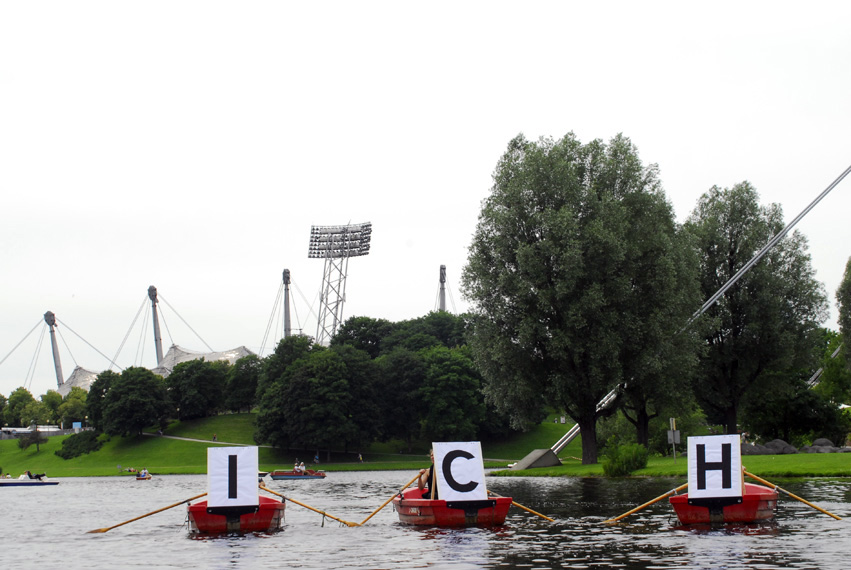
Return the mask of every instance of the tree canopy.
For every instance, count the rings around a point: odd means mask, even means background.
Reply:
[[[166,389],[162,378],[149,370],[139,367],[129,367],[120,374],[110,378],[110,385],[103,398],[102,405],[102,413],[103,431],[110,435],[129,436],[139,434],[144,427],[161,425],[168,416],[171,410],[167,400]]]
[[[804,236],[795,231],[781,240],[705,313],[712,322],[706,337],[707,351],[700,361],[699,374],[695,376],[694,389],[699,402],[710,420],[725,425],[727,433],[736,433],[740,407],[747,392],[767,375],[772,374],[779,378],[789,378],[786,372],[797,370],[815,370],[817,363],[813,351],[819,323],[826,318],[826,297],[822,286],[815,278]],[[701,288],[705,299],[711,297],[785,226],[779,205],[760,206],[758,193],[747,181],[726,189],[714,187],[702,196],[685,226],[694,237],[700,261]]]
[[[663,193],[656,165],[643,165],[631,140],[619,134],[607,144],[597,140],[584,145],[571,133],[556,142],[547,138],[532,143],[520,135],[510,142],[493,175],[494,185],[482,208],[462,278],[463,291],[474,304],[472,346],[478,366],[485,378],[487,395],[520,426],[540,420],[545,404],[565,411],[581,428],[584,464],[597,462],[596,421],[605,411],[597,410],[598,401],[625,380],[640,382],[666,368],[660,360],[670,351],[665,348],[689,301],[688,292],[678,289],[674,215]]]

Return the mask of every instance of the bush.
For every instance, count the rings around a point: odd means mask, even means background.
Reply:
[[[608,450],[602,462],[604,474],[611,477],[625,476],[635,471],[643,468],[647,466],[648,458],[648,450],[643,446],[636,443],[621,445],[613,444],[608,446]]]
[[[54,453],[64,459],[71,459],[98,450],[103,445],[95,431],[84,431],[66,438],[62,443],[62,448]]]

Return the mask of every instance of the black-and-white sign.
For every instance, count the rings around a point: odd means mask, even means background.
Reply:
[[[248,447],[208,447],[208,507],[231,507],[259,505],[258,474],[259,461],[258,456],[258,448],[254,446]]]
[[[688,489],[689,499],[731,497],[741,497],[744,486],[741,459],[740,437],[735,435],[728,435],[693,437],[688,437]]]
[[[433,442],[435,465],[435,473],[437,480],[439,498],[448,501],[484,500],[488,498],[485,483],[483,459],[480,442]]]

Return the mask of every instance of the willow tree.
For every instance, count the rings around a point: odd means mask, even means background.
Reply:
[[[813,349],[817,344],[818,324],[826,318],[827,303],[823,285],[816,280],[807,249],[807,239],[798,231],[784,237],[706,311],[711,323],[706,339],[707,349],[695,378],[695,391],[698,401],[710,419],[724,424],[727,433],[736,433],[740,406],[749,392],[797,370],[813,371],[817,366]],[[700,260],[701,284],[705,298],[712,296],[785,226],[780,205],[760,206],[758,192],[749,183],[744,182],[727,189],[713,187],[701,197],[696,208],[684,226],[694,237]]]
[[[521,135],[512,140],[494,171],[492,191],[484,202],[462,277],[463,292],[473,305],[470,345],[485,380],[485,392],[499,410],[509,413],[515,428],[539,420],[546,405],[566,412],[581,428],[583,464],[597,462],[596,421],[608,411],[596,409],[600,400],[620,383],[654,383],[669,368],[664,359],[673,352],[668,346],[695,307],[688,272],[682,264],[672,209],[665,197],[655,165],[643,165],[631,140],[619,134],[607,144],[597,140],[584,145],[571,133],[559,140],[543,139],[531,143]]]

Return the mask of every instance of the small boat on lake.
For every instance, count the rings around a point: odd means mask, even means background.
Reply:
[[[327,474],[323,471],[317,471],[308,469],[304,471],[298,471],[292,470],[288,471],[278,470],[270,472],[270,477],[274,480],[288,480],[311,479],[324,479]]]
[[[741,498],[736,497],[717,499],[689,499],[688,493],[671,496],[669,500],[680,522],[684,525],[700,524],[751,523],[771,520],[775,515],[778,496],[776,490],[760,485],[744,483],[744,491]]]
[[[499,526],[504,524],[509,509],[512,503],[512,497],[495,497],[490,499],[469,501],[451,501],[422,499],[422,491],[416,488],[412,488],[404,491],[393,499],[393,504],[401,522],[405,524],[426,526],[453,527],[475,526],[484,527]]]
[[[140,481],[148,480],[152,479],[152,475],[148,473],[149,474],[142,475],[140,474],[135,477],[135,480]]]
[[[27,486],[41,486],[58,485],[59,481],[50,480],[42,479],[44,480],[24,478],[20,478],[18,479],[0,479],[0,487]]]
[[[227,507],[220,509],[214,507],[208,508],[208,501],[200,501],[188,506],[187,510],[190,531],[198,534],[212,534],[266,532],[280,530],[285,510],[285,502],[262,496],[259,499],[259,505],[242,508]]]

